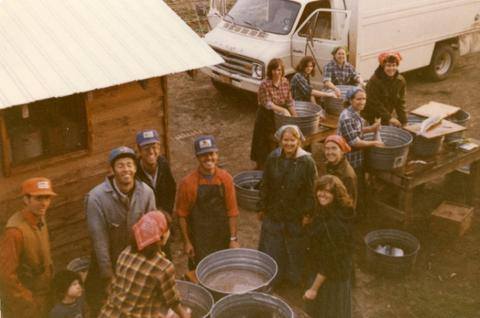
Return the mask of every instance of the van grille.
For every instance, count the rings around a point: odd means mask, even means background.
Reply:
[[[229,52],[217,48],[213,48],[226,62],[215,66],[231,73],[238,74],[247,77],[252,78],[252,64],[254,63],[258,64],[263,65],[263,64],[249,58]]]

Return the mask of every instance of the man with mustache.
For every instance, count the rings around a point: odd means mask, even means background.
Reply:
[[[50,179],[42,177],[27,179],[22,185],[23,200],[25,205],[24,209],[12,215],[7,222],[5,231],[0,239],[0,295],[2,302],[2,313],[4,318],[21,318],[46,317],[48,308],[48,294],[53,272],[48,231],[45,221],[45,216],[52,199],[57,194],[53,191]]]
[[[185,177],[181,182],[176,200],[176,213],[179,217],[180,226],[184,240],[186,254],[189,258],[189,268],[193,269],[205,256],[222,249],[239,247],[237,236],[237,223],[238,209],[232,176],[226,171],[218,167],[218,149],[213,136],[203,135],[196,138],[194,143],[195,153],[198,163],[198,168]]]

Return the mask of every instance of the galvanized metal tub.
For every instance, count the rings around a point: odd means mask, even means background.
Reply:
[[[367,151],[367,161],[370,168],[377,170],[390,170],[403,167],[406,163],[410,145],[412,142],[413,138],[410,133],[402,129],[390,126],[381,126],[380,135],[385,145],[384,147],[370,147]],[[375,133],[369,133],[364,136],[364,140],[374,140],[375,137]]]
[[[366,247],[366,258],[368,266],[377,272],[389,276],[399,276],[408,273],[413,267],[416,261],[417,254],[420,249],[420,244],[417,238],[406,232],[394,229],[383,229],[370,232],[365,236],[364,240]],[[403,250],[403,256],[393,256],[383,254],[377,251],[378,245],[386,245],[386,244]]]
[[[253,292],[250,293],[231,295],[224,297],[215,304],[212,310],[211,318],[255,318],[259,317],[266,318],[293,318],[294,316],[293,310],[289,306],[289,305],[279,298],[268,294]]]
[[[298,116],[294,117],[289,117],[274,113],[275,125],[276,129],[288,124],[297,125],[305,136],[308,136],[315,133],[319,125],[320,118],[324,111],[319,105],[309,102],[299,101],[295,101],[295,105],[296,111]]]
[[[458,112],[451,116],[446,119],[448,120],[462,126],[466,127],[471,117],[469,113],[463,110],[459,110]],[[465,131],[461,131],[455,133],[446,135],[445,138],[445,142],[449,142],[458,139],[462,139],[464,136]]]
[[[337,115],[338,115],[343,111],[344,107],[344,103],[346,99],[346,95],[348,91],[355,88],[357,86],[347,85],[338,85],[336,86],[341,92],[341,98],[327,97],[324,98],[324,103],[325,109],[328,114]]]
[[[241,207],[251,211],[255,211],[257,207],[257,204],[260,198],[259,189],[263,174],[263,171],[255,170],[250,171],[245,171],[238,174],[233,177],[233,179],[235,186],[237,199],[238,203]]]
[[[254,291],[270,291],[270,285],[276,276],[278,271],[278,267],[275,261],[268,255],[257,250],[244,248],[222,250],[211,254],[201,260],[196,269],[196,274],[200,284],[209,290],[213,295],[216,300],[229,294],[236,294]]]
[[[428,139],[420,135],[416,135],[412,133],[414,139],[412,145],[412,150],[415,155],[421,157],[427,157],[435,155],[441,147],[443,141],[442,137]],[[422,122],[428,118],[417,116],[410,113],[407,117],[407,122],[410,124],[418,124]]]
[[[214,304],[214,299],[210,292],[201,286],[193,283],[181,280],[177,280],[176,284],[181,297],[181,303],[192,310],[192,317],[197,318],[204,318],[209,317],[212,308]]]

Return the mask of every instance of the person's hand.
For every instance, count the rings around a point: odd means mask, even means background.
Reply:
[[[259,221],[263,221],[264,217],[264,212],[262,211],[258,212],[257,213],[257,218]]]
[[[334,93],[335,91],[335,95],[337,98],[341,98],[342,95],[340,89],[339,89],[336,87],[335,86]]]
[[[298,115],[295,108],[291,107],[289,111],[291,115],[291,117],[297,117]]]
[[[232,240],[234,241],[230,241],[229,246],[230,249],[236,248],[240,248],[241,247],[239,242],[236,240]]]
[[[284,108],[281,108],[281,113],[282,115],[287,117],[291,117],[291,115],[288,109]]]
[[[374,122],[371,126],[373,131],[376,132],[380,129],[381,125],[381,118],[375,118]]]
[[[314,300],[317,296],[318,291],[313,289],[309,289],[307,290],[306,290],[303,296],[303,299],[308,300]]]
[[[324,95],[326,95],[326,97],[336,98],[338,97],[336,92],[328,92]]]
[[[190,242],[186,242],[184,245],[184,250],[186,254],[189,258],[193,258],[195,255],[194,249],[192,244]]]
[[[383,147],[385,146],[384,142],[379,140],[375,140],[374,142],[373,140],[372,146],[377,147]]]
[[[402,127],[402,125],[399,120],[395,118],[391,118],[389,121],[390,125],[400,128]]]
[[[304,217],[303,215],[302,222],[302,226],[304,226],[308,225],[312,223],[313,219],[310,215],[305,215]]]

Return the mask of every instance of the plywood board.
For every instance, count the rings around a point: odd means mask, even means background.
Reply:
[[[450,116],[456,113],[461,108],[454,106],[440,103],[432,101],[429,102],[429,103],[419,107],[412,111],[411,112],[411,113],[424,117],[428,117],[436,115],[440,115],[441,118],[445,118]]]
[[[467,128],[454,123],[447,120],[442,120],[441,123],[435,126],[430,129],[424,134],[422,136],[428,139],[439,137],[453,133],[465,130]],[[405,126],[404,129],[413,133],[419,135],[420,130],[421,126],[421,123],[417,123]]]

